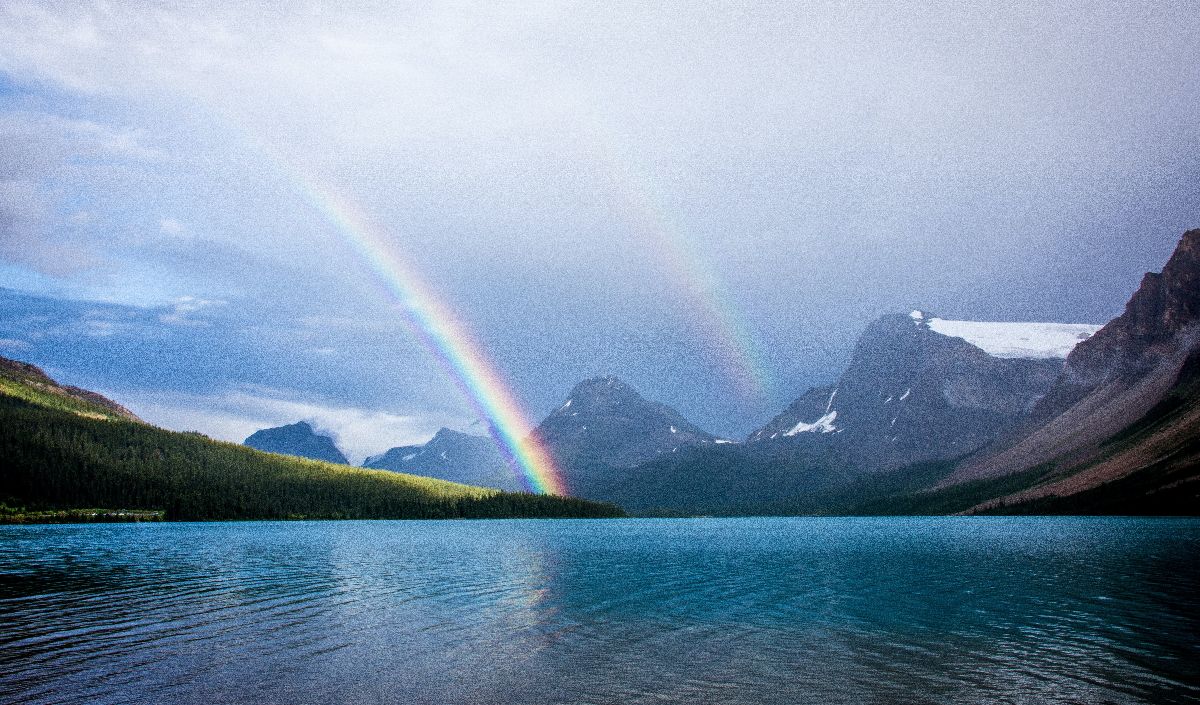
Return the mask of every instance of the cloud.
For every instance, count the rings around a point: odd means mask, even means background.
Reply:
[[[168,310],[157,317],[160,322],[171,325],[210,326],[210,322],[190,317],[195,313],[211,307],[224,305],[228,302],[217,300],[208,300],[191,296],[178,297],[170,306]]]
[[[159,221],[160,232],[170,235],[180,235],[185,231],[185,227],[179,221],[172,218],[164,218]]]
[[[27,350],[32,347],[29,342],[22,340],[10,338],[0,338],[0,348],[11,350]]]
[[[96,236],[98,225],[93,212],[66,207],[61,184],[66,181],[76,184],[94,181],[107,164],[160,159],[162,154],[141,144],[143,131],[113,128],[88,120],[72,119],[42,112],[14,110],[0,113],[0,258],[28,265],[43,273],[63,277],[96,268],[106,261],[103,239]],[[112,175],[106,172],[99,177],[109,181]]]
[[[66,117],[47,111],[11,107],[0,114],[0,178],[28,177],[58,174],[83,166],[90,166],[106,160],[148,162],[165,160],[167,156],[162,150],[148,146],[144,141],[149,137],[145,129],[107,125],[93,120]]]
[[[535,410],[553,408],[561,391],[602,364],[719,430],[738,409],[716,409],[712,400],[730,398],[728,372],[698,353],[722,332],[692,314],[694,300],[724,298],[770,346],[771,373],[793,388],[827,381],[849,354],[855,331],[877,314],[914,303],[961,317],[1100,320],[1127,297],[1126,282],[1157,266],[1200,207],[1194,115],[1200,42],[1187,3],[1096,3],[1087,10],[1045,3],[655,3],[579,6],[548,0],[520,2],[341,3],[335,13],[273,2],[0,2],[0,73],[29,98],[0,100],[0,258],[66,279],[120,301],[172,305],[181,294],[234,302],[245,318],[267,320],[259,337],[277,348],[363,373],[363,388],[393,390],[394,368],[366,371],[353,336],[385,338],[387,321],[370,269],[321,214],[310,183],[334,186],[377,223],[379,239],[409,257]],[[178,334],[209,313],[162,309],[162,324]],[[395,366],[431,385],[437,367],[405,360]],[[316,322],[299,342],[286,329],[304,315]]]
[[[213,395],[194,395],[153,391],[127,391],[112,394],[145,420],[173,430],[196,430],[217,439],[240,443],[254,431],[304,420],[320,432],[333,437],[339,447],[353,463],[360,463],[368,456],[381,453],[391,447],[424,443],[441,427],[467,428],[471,420],[457,416],[419,413],[405,414],[392,411],[310,401],[295,392],[246,386]]]

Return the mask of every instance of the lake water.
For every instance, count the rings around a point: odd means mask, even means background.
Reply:
[[[1010,518],[784,519],[584,521],[227,523],[0,527],[0,703],[390,703],[1200,703],[1200,521],[1188,519]]]

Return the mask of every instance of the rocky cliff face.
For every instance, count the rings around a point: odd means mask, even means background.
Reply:
[[[1161,273],[1147,273],[1122,314],[1072,351],[1060,376],[1018,434],[978,460],[963,465],[944,484],[1003,475],[1050,464],[1064,471],[1093,462],[1107,440],[1138,421],[1163,401],[1179,385],[1186,363],[1200,348],[1200,229],[1187,232]]]
[[[886,315],[869,326],[858,342],[847,370],[834,386],[810,390],[766,426],[750,435],[749,444],[805,443],[838,446],[852,464],[868,471],[918,462],[962,456],[989,443],[1032,410],[1053,385],[1064,365],[1058,351],[1070,348],[1095,327],[1074,327],[1051,324],[991,324],[947,321],[916,311],[908,315]],[[946,332],[961,332],[990,348],[993,353],[968,340]]]
[[[244,441],[244,445],[263,451],[309,458],[334,463],[345,464],[349,461],[336,446],[330,437],[316,434],[308,422],[303,422],[257,431]]]
[[[1200,313],[1200,229],[1185,234],[1161,273],[1147,273],[1122,314],[1108,324],[1092,338],[1079,346],[1068,359],[1061,386],[1092,388],[1121,377],[1135,378],[1152,370],[1165,360],[1173,358],[1181,346],[1186,347],[1192,344]]]
[[[364,463],[364,467],[414,474],[478,486],[490,487],[510,491],[522,491],[521,482],[492,439],[463,433],[444,428],[438,431],[430,441],[423,445],[392,448],[383,454],[369,458]]]
[[[672,453],[689,446],[714,443],[718,439],[689,422],[675,409],[660,403],[648,401],[630,386],[615,377],[606,377],[587,380],[576,385],[563,405],[547,417],[533,432],[547,447],[570,478],[573,469],[596,465],[620,468],[634,466],[665,453]]]

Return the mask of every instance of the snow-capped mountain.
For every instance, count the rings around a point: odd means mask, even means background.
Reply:
[[[570,477],[573,469],[593,465],[613,467],[631,467],[665,453],[671,453],[690,446],[715,443],[718,439],[687,421],[678,411],[664,404],[648,401],[629,385],[614,377],[603,377],[583,381],[574,387],[566,401],[537,427],[534,433],[548,448]]]
[[[320,460],[346,465],[347,459],[330,437],[317,434],[307,422],[302,421],[297,423],[257,431],[246,439],[242,444],[259,450]]]
[[[479,486],[490,487],[511,491],[520,491],[522,487],[519,479],[491,438],[466,434],[442,427],[425,445],[395,447],[380,455],[367,458],[362,467],[374,468],[419,475]]]
[[[839,447],[853,465],[863,469],[895,467],[921,461],[958,457],[983,447],[1030,413],[1039,400],[1051,389],[1072,349],[1099,329],[1099,325],[1043,323],[1001,323],[948,320],[919,311],[884,316],[870,325],[859,340],[847,370],[834,386],[812,389],[747,439],[749,444],[822,443]]]

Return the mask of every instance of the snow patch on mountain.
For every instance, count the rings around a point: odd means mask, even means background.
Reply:
[[[1065,359],[1076,346],[1099,330],[1103,326],[1087,324],[1027,323],[958,321],[935,318],[926,319],[922,316],[919,320],[935,332],[950,337],[960,338],[997,358],[1046,359]]]
[[[783,435],[788,436],[793,436],[802,433],[808,433],[812,432],[823,433],[831,433],[839,430],[833,425],[837,417],[837,410],[829,412],[813,423],[809,423],[801,422],[797,424],[790,430]]]

